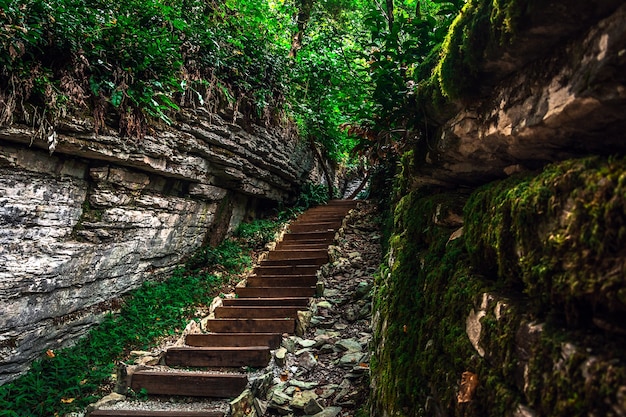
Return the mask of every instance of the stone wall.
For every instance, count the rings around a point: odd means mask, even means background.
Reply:
[[[624,150],[623,132],[626,128],[626,30],[626,5],[622,5],[609,16],[586,29],[569,30],[577,35],[566,42],[553,43],[549,49],[541,49],[547,38],[561,36],[558,27],[544,26],[526,29],[531,34],[543,33],[542,38],[534,50],[535,59],[529,62],[518,62],[516,67],[510,63],[500,65],[496,57],[484,63],[492,72],[484,73],[485,83],[491,86],[488,93],[478,99],[455,104],[459,110],[441,128],[434,147],[422,165],[422,178],[428,182],[479,184],[489,179],[500,178],[525,169],[536,169],[550,162],[593,153],[612,153]],[[492,87],[493,69],[503,67],[509,75]],[[507,63],[515,53],[515,45],[499,59]],[[525,43],[526,59],[534,45]],[[561,21],[555,20],[551,26],[558,26]],[[521,41],[529,40],[521,33]]]
[[[58,141],[52,155],[48,151],[48,143],[36,137],[36,132],[27,127],[16,125],[0,128],[0,384],[12,379],[45,350],[66,344],[84,333],[104,312],[113,308],[115,299],[150,278],[164,275],[205,242],[215,242],[258,208],[270,207],[294,197],[299,187],[313,171],[319,171],[309,149],[282,130],[249,125],[229,114],[211,114],[202,109],[186,110],[174,128],[158,131],[139,140],[121,138],[110,129],[95,136],[89,120],[59,120],[56,131]],[[215,220],[218,206],[222,214],[218,225]]]
[[[403,154],[392,192],[387,259],[376,280],[372,369],[372,415],[383,416],[621,416],[626,415],[626,365],[623,317],[626,307],[626,205],[623,188],[626,180],[626,5],[608,1],[601,20],[581,19],[577,28],[575,19],[566,18],[567,36],[555,28],[564,20],[544,21],[537,27],[527,26],[516,37],[525,43],[536,37],[539,43],[519,45],[521,59],[515,59],[516,45],[508,45],[508,52],[485,63],[483,95],[452,104],[458,110],[443,124],[427,149],[416,149]],[[589,3],[545,2],[547,8],[567,8],[570,18]]]

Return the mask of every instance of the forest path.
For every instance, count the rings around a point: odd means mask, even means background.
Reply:
[[[380,262],[379,230],[374,220],[374,206],[369,203],[334,199],[327,205],[308,210],[291,223],[288,233],[252,272],[244,287],[238,287],[218,303],[212,314],[201,321],[207,332],[192,329],[186,336],[184,345],[168,347],[155,365],[137,365],[126,368],[125,385],[146,398],[129,401],[122,398],[100,406],[89,416],[225,416],[272,416],[281,415],[352,416],[367,400],[369,361],[368,344],[371,338],[371,292],[374,274]]]

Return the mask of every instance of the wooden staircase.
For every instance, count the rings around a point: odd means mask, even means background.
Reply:
[[[292,222],[286,235],[248,277],[246,287],[236,287],[237,298],[223,300],[223,306],[215,308],[215,318],[206,320],[209,333],[187,335],[185,342],[186,346],[168,348],[165,354],[165,365],[173,368],[166,371],[139,371],[132,374],[131,387],[136,393],[143,389],[150,395],[220,398],[230,398],[238,396],[248,385],[247,374],[236,371],[242,367],[263,368],[269,364],[272,349],[279,348],[283,334],[295,333],[297,311],[308,309],[309,298],[316,294],[317,272],[320,266],[328,262],[328,248],[348,211],[356,206],[356,200],[333,200],[326,205],[309,209]],[[138,416],[215,417],[225,415],[220,412],[109,410],[96,410],[90,413],[91,417],[110,416]],[[197,368],[203,371],[176,370],[181,368]],[[239,368],[225,373],[222,368]],[[210,371],[211,368],[221,368],[220,372]]]

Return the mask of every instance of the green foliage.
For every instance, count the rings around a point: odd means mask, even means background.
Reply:
[[[226,239],[216,247],[204,246],[191,256],[184,267],[192,271],[197,271],[207,267],[210,267],[237,272],[242,272],[245,268],[251,264],[251,259],[242,245],[233,240]]]
[[[247,247],[251,249],[262,249],[267,243],[272,242],[275,238],[278,230],[283,223],[277,220],[258,219],[248,223],[241,223],[235,231],[234,236]]]
[[[269,106],[281,107],[286,87],[285,51],[288,35],[285,19],[290,9],[286,6],[272,7],[266,2],[250,2],[243,0],[221,3],[208,3],[201,0],[139,1],[112,2],[95,0],[65,0],[58,2],[4,0],[0,22],[9,30],[0,37],[0,63],[4,64],[0,79],[0,86],[20,99],[33,101],[38,90],[28,86],[30,81],[45,73],[41,87],[40,100],[50,107],[59,106],[59,97],[66,96],[72,106],[85,107],[90,97],[102,105],[105,101],[119,112],[122,122],[132,116],[133,108],[150,117],[170,124],[170,112],[179,110],[179,103],[188,99],[202,102],[226,84],[238,99],[245,98],[258,117]],[[219,83],[214,80],[214,76],[221,78]]]
[[[49,416],[82,408],[98,398],[100,385],[109,381],[114,369],[114,362],[133,349],[146,349],[160,337],[175,334],[183,328],[187,320],[192,317],[194,305],[209,303],[214,292],[222,281],[214,275],[202,274],[191,275],[179,268],[165,282],[147,282],[125,298],[119,314],[108,314],[101,323],[71,347],[52,352],[35,362],[27,373],[13,382],[0,387],[0,409],[8,412],[7,416]]]

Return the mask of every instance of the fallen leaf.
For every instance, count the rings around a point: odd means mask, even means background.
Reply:
[[[61,401],[61,403],[65,404],[69,404],[73,402],[74,402],[75,398],[62,398]]]
[[[54,358],[56,356],[53,350],[52,349],[48,349],[46,352],[46,355],[50,358]]]
[[[473,397],[475,390],[478,385],[478,376],[471,372],[467,371],[462,373],[461,379],[461,383],[458,395],[457,397],[458,403],[466,403],[471,401]]]
[[[403,328],[403,332],[406,333],[408,332],[407,327],[407,325],[404,325]]]

